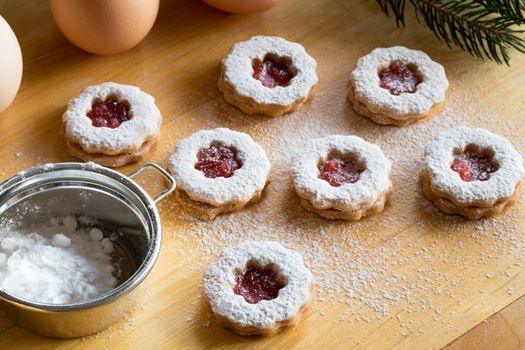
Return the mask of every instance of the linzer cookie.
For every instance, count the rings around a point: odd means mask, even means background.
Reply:
[[[286,327],[296,324],[302,311],[306,308],[310,300],[310,290],[312,283],[312,275],[304,265],[301,254],[296,251],[285,248],[276,242],[268,241],[246,241],[234,248],[227,248],[216,262],[210,265],[205,273],[203,286],[205,297],[209,303],[218,323],[230,328],[242,335],[271,335]]]
[[[365,216],[381,212],[393,193],[393,187],[390,179],[391,163],[384,155],[378,146],[367,142],[360,137],[354,136],[333,135],[309,141],[301,150],[294,159],[293,166],[294,186],[303,207],[308,210],[330,219],[358,220]]]
[[[290,42],[278,37],[256,36],[249,40],[235,44],[228,55],[222,61],[222,66],[218,86],[223,93],[225,100],[248,114],[260,113],[272,116],[278,116],[296,110],[306,102],[318,80],[316,69],[317,63],[305,50],[300,44]]]
[[[156,143],[160,136],[161,115],[152,96],[143,92],[137,87],[113,83],[105,83],[101,85],[87,87],[80,95],[69,102],[68,107],[62,117],[62,122],[60,134],[65,140],[67,148],[70,154],[85,161],[92,161],[105,166],[116,167],[139,160],[147,154]]]
[[[425,166],[421,175],[423,194],[440,209],[446,213],[462,215],[470,219],[476,219],[484,217],[490,217],[501,213],[511,206],[518,198],[524,174],[522,157],[505,138],[484,129],[462,126],[443,131],[426,147],[425,156]]]
[[[399,126],[404,126],[426,120],[440,112],[444,101],[448,83],[444,68],[439,64],[435,62],[424,52],[397,46],[389,48],[377,48],[367,55],[359,59],[350,79],[348,97],[355,111],[379,124],[389,124]]]
[[[179,203],[193,215],[203,220],[211,220],[219,214],[240,210],[248,204],[259,199],[268,179],[270,168],[270,163],[263,148],[254,142],[249,135],[224,128],[209,130],[202,130],[179,142],[169,161],[169,168],[177,183],[175,194]]]

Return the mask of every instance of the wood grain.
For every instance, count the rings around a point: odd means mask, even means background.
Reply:
[[[525,346],[525,297],[522,297],[513,303],[481,323],[445,347],[448,350],[465,350],[469,349],[488,350],[497,348],[502,349],[523,349]]]
[[[525,57],[514,55],[511,68],[477,60],[458,50],[449,50],[411,16],[407,28],[396,30],[393,19],[384,18],[375,1],[327,0],[312,1],[284,0],[279,6],[260,14],[236,16],[215,10],[196,0],[162,1],[159,17],[152,31],[142,44],[126,53],[114,56],[95,56],[82,51],[68,42],[56,28],[46,2],[0,1],[0,14],[10,23],[20,42],[24,58],[24,75],[20,91],[13,105],[0,116],[0,178],[5,179],[28,167],[49,162],[72,161],[58,135],[59,121],[68,100],[88,85],[111,81],[133,84],[154,95],[164,116],[162,145],[147,158],[164,165],[176,141],[200,129],[223,125],[251,133],[257,139],[264,139],[264,131],[281,122],[290,125],[315,124],[317,119],[330,118],[345,132],[373,129],[391,132],[388,128],[378,129],[353,113],[345,98],[347,78],[356,60],[374,48],[399,44],[424,50],[446,67],[451,86],[446,105],[458,112],[464,103],[476,106],[472,111],[495,112],[500,119],[486,126],[506,133],[525,134],[522,118],[525,102],[514,98],[525,93]],[[512,302],[525,294],[524,243],[525,205],[522,199],[509,215],[515,241],[504,245],[501,257],[490,251],[494,232],[490,230],[481,245],[462,238],[475,229],[476,223],[466,223],[463,231],[447,235],[453,219],[412,206],[400,197],[421,198],[416,188],[411,192],[397,192],[392,205],[381,216],[352,227],[364,227],[362,234],[355,237],[376,247],[377,251],[398,249],[397,243],[413,245],[404,258],[431,241],[438,241],[435,250],[446,255],[457,245],[477,256],[486,254],[489,267],[470,264],[456,268],[443,261],[434,263],[441,271],[450,271],[450,279],[463,275],[466,282],[459,287],[456,301],[438,293],[430,297],[437,311],[422,313],[397,307],[382,319],[339,321],[340,304],[315,301],[298,326],[271,338],[239,337],[209,321],[209,309],[199,301],[202,262],[188,260],[196,244],[170,232],[183,231],[191,227],[167,199],[160,207],[166,233],[158,264],[142,285],[144,302],[124,320],[98,335],[72,340],[45,339],[31,334],[16,326],[0,313],[0,349],[40,348],[44,349],[93,348],[189,348],[332,348],[440,348],[460,337],[448,347],[452,349],[485,348],[520,348],[525,340],[525,298]],[[246,118],[225,104],[216,86],[219,62],[233,44],[256,34],[277,35],[302,43],[319,62],[320,83],[312,102],[295,115],[283,117],[282,121],[260,117]],[[287,192],[288,205],[274,209],[289,211],[291,221],[304,215],[292,194]],[[270,204],[281,203],[271,186],[267,198],[246,212],[255,214]],[[342,234],[341,226],[312,216],[307,218],[320,228],[333,227],[333,235]],[[382,221],[407,213],[386,231]],[[488,267],[502,273],[492,278],[484,278]],[[119,169],[125,174],[137,165],[131,165]],[[421,220],[425,223],[427,232],[417,230]],[[173,248],[186,250],[186,256],[174,253]],[[494,313],[486,322],[466,332]],[[297,219],[297,230],[306,230]],[[400,178],[393,183],[402,189]],[[442,288],[451,281],[442,280]],[[396,273],[405,267],[395,266]],[[525,144],[516,139],[521,149]]]

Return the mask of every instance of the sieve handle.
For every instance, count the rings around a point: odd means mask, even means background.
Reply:
[[[172,176],[164,169],[158,165],[154,163],[146,163],[141,166],[132,172],[128,174],[129,179],[139,174],[143,171],[148,168],[152,168],[158,171],[168,182],[169,186],[157,195],[152,198],[155,203],[157,202],[172,192],[176,188],[176,183]]]

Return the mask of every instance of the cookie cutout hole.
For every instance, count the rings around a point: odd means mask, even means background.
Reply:
[[[103,100],[99,98],[94,99],[92,103],[91,110],[85,114],[92,120],[92,126],[97,127],[118,128],[123,123],[130,120],[132,117],[130,110],[131,105],[127,100],[123,100],[115,95],[110,95]]]
[[[242,161],[238,158],[237,149],[231,146],[227,146],[219,142],[213,142],[208,148],[202,149],[197,153],[197,163],[195,164],[195,168],[203,173],[206,178],[214,178],[221,177],[228,178],[232,176],[236,170],[242,167]]]
[[[336,150],[333,150],[328,153],[327,158],[320,161],[318,165],[319,173],[319,178],[328,182],[332,187],[339,187],[345,184],[350,184],[355,183],[359,180],[361,173],[366,170],[365,164],[356,153],[342,153]]]
[[[252,64],[253,72],[252,77],[255,79],[260,81],[264,87],[270,88],[274,88],[278,86],[285,87],[290,85],[291,81],[297,74],[297,70],[293,64],[291,58],[287,57],[283,57],[269,53],[264,56],[263,60],[256,58],[252,60]]]
[[[403,93],[415,93],[417,89],[417,85],[421,83],[423,80],[416,65],[412,63],[406,64],[399,60],[390,62],[389,66],[381,68],[378,72],[380,80],[380,87],[388,90],[393,95],[399,95]]]
[[[473,144],[469,144],[463,149],[456,149],[452,152],[454,157],[450,167],[454,171],[459,174],[460,178],[465,182],[480,181],[487,181],[490,177],[492,173],[496,172],[499,168],[499,163],[494,158],[494,150],[487,148],[483,149],[478,146]]]
[[[270,264],[263,266],[255,261],[249,261],[244,269],[241,272],[240,269],[236,271],[235,282],[233,289],[234,294],[242,296],[248,304],[255,304],[263,300],[272,300],[278,297],[279,291],[287,285],[287,281],[281,274],[274,264]]]

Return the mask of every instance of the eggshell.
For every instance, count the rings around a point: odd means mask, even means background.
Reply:
[[[98,54],[115,54],[128,50],[142,41],[154,24],[159,8],[159,0],[49,0],[54,19],[63,34],[74,44],[87,51]]]
[[[211,6],[227,12],[241,14],[257,12],[266,10],[276,5],[280,0],[202,0],[206,3]]]
[[[0,15],[0,113],[4,111],[11,103],[14,99],[18,91],[22,77],[23,63],[21,50],[17,38],[9,25]]]

